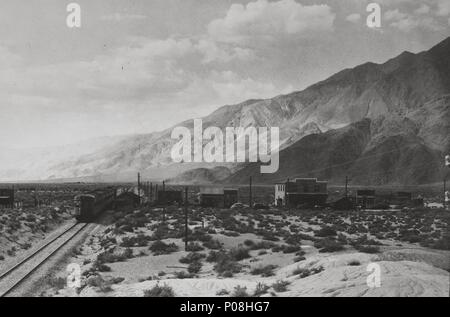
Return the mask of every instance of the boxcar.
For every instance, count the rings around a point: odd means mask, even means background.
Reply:
[[[113,207],[116,195],[115,190],[113,189],[109,189],[107,190],[98,190],[88,194],[79,195],[75,197],[75,216],[78,221],[83,222],[89,222],[93,220],[97,217],[104,211],[108,208]]]

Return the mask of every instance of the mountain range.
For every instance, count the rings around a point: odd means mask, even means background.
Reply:
[[[36,149],[31,152],[21,151],[6,151],[0,162],[0,180],[6,181],[25,180],[58,180],[123,181],[134,180],[137,171],[141,171],[144,177],[155,179],[171,179],[175,182],[210,182],[243,183],[252,175],[257,183],[271,183],[291,177],[316,177],[339,183],[347,175],[355,184],[426,184],[441,180],[443,173],[443,154],[450,152],[450,37],[428,50],[417,54],[406,52],[382,64],[368,63],[342,71],[302,91],[276,97],[271,99],[251,100],[235,105],[224,106],[203,119],[203,127],[214,126],[224,129],[228,127],[270,126],[280,128],[280,170],[274,174],[259,174],[259,163],[226,164],[173,164],[169,154],[176,141],[171,139],[172,128],[156,133],[97,139],[89,144],[60,148]],[[177,125],[193,129],[193,119]]]

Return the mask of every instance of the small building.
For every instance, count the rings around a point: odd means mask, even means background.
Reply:
[[[180,204],[184,203],[183,202],[183,195],[182,191],[172,190],[161,190],[157,192],[157,198],[156,200],[157,204],[164,205],[171,205],[175,203]]]
[[[200,189],[200,193],[198,194],[199,202],[202,207],[221,208],[230,208],[234,204],[238,202],[238,189],[228,189],[213,187],[205,187]]]
[[[224,206],[225,208],[229,208],[233,205],[237,203],[239,199],[239,190],[237,189],[224,189]]]
[[[140,201],[140,197],[136,194],[133,192],[123,192],[119,195],[118,195],[115,202],[116,208],[120,209],[122,208],[135,207],[139,206]]]
[[[14,198],[14,189],[0,189],[0,207],[9,208],[13,208],[15,199]]]
[[[280,206],[296,207],[300,205],[317,206],[325,205],[328,196],[327,187],[327,181],[319,181],[314,178],[299,178],[292,181],[288,181],[284,183],[279,183],[275,185],[275,205]]]
[[[374,208],[375,204],[376,194],[375,190],[357,190],[356,195],[356,205],[361,207],[363,209],[369,209]]]
[[[344,197],[336,201],[332,204],[333,208],[333,209],[341,211],[348,210],[354,210],[355,208],[355,200],[350,197]]]

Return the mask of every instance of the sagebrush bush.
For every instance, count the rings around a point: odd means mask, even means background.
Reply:
[[[319,241],[318,241],[313,245],[317,248],[318,248],[320,253],[329,253],[336,252],[344,250],[344,246],[338,242],[334,240],[327,238],[324,239]]]
[[[196,261],[191,263],[190,263],[187,270],[188,270],[189,273],[193,274],[197,274],[201,271],[202,265],[202,263],[198,261]]]
[[[175,297],[175,294],[173,288],[164,283],[163,287],[158,284],[152,288],[144,291],[144,297]]]
[[[190,264],[194,262],[199,262],[207,256],[205,255],[200,253],[192,252],[185,256],[181,258],[180,258],[179,262],[185,264]]]
[[[250,297],[250,296],[247,292],[247,288],[239,285],[237,285],[234,289],[232,294],[231,297]]]
[[[263,283],[259,282],[256,287],[253,295],[256,297],[258,297],[262,295],[267,294],[270,287]]]
[[[253,275],[260,275],[263,277],[268,277],[273,276],[275,275],[274,270],[278,267],[275,265],[268,265],[264,266],[260,266],[253,269],[252,269],[250,273]]]
[[[288,285],[289,287],[290,283],[291,282],[280,280],[272,284],[272,288],[277,292],[286,292],[288,290],[287,287]]]
[[[178,251],[178,247],[173,243],[169,244],[167,244],[160,240],[158,240],[154,242],[153,243],[149,248],[149,250],[153,252],[154,255],[161,255],[170,254]]]

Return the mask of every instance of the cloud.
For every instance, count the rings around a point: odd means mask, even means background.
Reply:
[[[419,8],[414,11],[417,14],[428,14],[430,11],[430,7],[428,5],[424,4],[422,4]]]
[[[291,35],[300,36],[310,36],[316,32],[330,31],[333,30],[333,24],[336,16],[328,5],[315,5],[305,6],[293,0],[283,0],[272,2],[265,0],[258,0],[249,3],[245,6],[241,4],[233,4],[228,11],[225,17],[211,22],[208,26],[208,32],[212,38],[218,41],[230,43],[247,43],[250,41],[262,41],[273,40],[281,36],[287,36]]]
[[[356,23],[360,21],[361,19],[361,15],[357,13],[353,13],[355,14],[351,14],[346,17],[346,21],[353,23]]]
[[[415,15],[402,12],[398,9],[394,10],[390,10],[385,13],[384,16],[385,21],[388,21],[390,26],[398,29],[404,32],[409,32],[417,28],[421,28],[426,30],[435,31],[439,31],[444,29],[437,20],[430,16],[425,14]],[[425,9],[421,7],[419,11],[425,11]]]
[[[437,0],[437,15],[440,16],[446,16],[450,15],[450,1],[448,0]]]
[[[101,16],[100,20],[111,22],[118,22],[134,20],[143,20],[147,18],[145,15],[135,14],[113,13],[115,14],[105,15]]]
[[[207,40],[180,39],[174,38],[162,39],[134,38],[131,45],[127,42],[123,46],[98,56],[89,61],[73,61],[54,64],[28,65],[5,48],[0,46],[0,61],[5,61],[5,65],[1,64],[2,75],[0,79],[2,108],[15,110],[7,111],[8,116],[0,117],[0,126],[6,129],[11,129],[20,122],[20,118],[27,118],[27,127],[42,132],[42,138],[55,144],[72,142],[73,138],[112,134],[148,131],[164,129],[171,125],[197,115],[204,115],[222,105],[237,103],[250,98],[270,97],[285,91],[284,87],[280,88],[269,79],[260,79],[226,70],[215,70],[217,62],[224,63],[232,61],[251,60],[255,58],[252,51],[237,47],[224,46]],[[49,133],[56,127],[54,122],[62,122],[68,118],[81,129],[83,133],[68,129],[57,133]],[[22,144],[28,144],[32,139],[23,139]],[[205,67],[205,63],[212,64]]]
[[[237,47],[225,47],[221,44],[209,39],[204,39],[199,41],[196,47],[204,56],[202,61],[206,64],[212,63],[213,62],[226,63],[237,60],[244,61],[253,61],[257,58],[254,51],[250,49]]]

